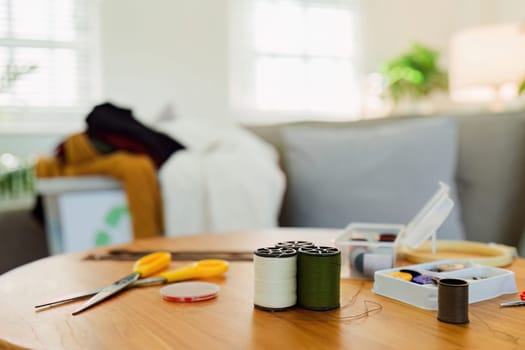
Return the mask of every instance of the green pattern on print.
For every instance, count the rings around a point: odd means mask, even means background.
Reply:
[[[111,232],[111,229],[117,227],[122,217],[128,215],[128,208],[125,206],[116,206],[118,207],[111,208],[105,217],[105,221],[104,223],[106,227],[98,231],[95,235],[95,246],[98,247],[108,245],[111,243],[111,235],[107,232]]]
[[[103,231],[98,231],[95,238],[95,245],[96,247],[108,245],[109,244],[111,240],[110,236],[107,232]]]
[[[106,216],[105,223],[111,227],[116,227],[118,224],[122,216],[126,215],[128,212],[128,208],[125,206],[119,206],[111,209]]]

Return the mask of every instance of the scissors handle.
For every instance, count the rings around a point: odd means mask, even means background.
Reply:
[[[143,257],[136,261],[133,267],[133,273],[137,273],[142,277],[146,277],[151,275],[169,266],[171,259],[171,254],[168,252],[156,252],[147,255]]]
[[[216,259],[205,259],[183,267],[181,268],[162,273],[159,276],[167,280],[165,282],[173,282],[190,279],[197,278],[203,278],[217,276],[222,274],[229,269],[229,265],[227,261]]]

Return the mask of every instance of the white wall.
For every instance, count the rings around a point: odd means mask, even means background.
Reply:
[[[146,120],[152,120],[168,102],[173,101],[178,115],[190,117],[224,118],[228,116],[227,105],[228,95],[228,0],[103,0],[101,4],[101,52],[103,92],[104,97],[125,105],[132,105],[138,116]]]
[[[229,108],[229,48],[228,31],[230,16],[229,5],[236,2],[231,0],[102,0],[101,7],[102,80],[104,97],[132,107],[140,118],[151,121],[168,101],[173,101],[178,115],[185,117],[226,118],[234,114]],[[362,54],[361,67],[363,76],[377,70],[381,63],[407,49],[415,40],[441,51],[441,62],[446,65],[448,41],[452,33],[463,28],[497,21],[520,20],[525,12],[525,0],[359,0],[362,11]]]
[[[100,0],[100,23],[102,100],[109,100],[133,108],[137,117],[147,122],[153,120],[169,101],[173,101],[176,114],[182,117],[197,118],[228,118],[231,114],[228,102],[229,80],[229,0]],[[363,13],[363,54],[362,65],[363,73],[368,73],[377,69],[381,63],[405,50],[416,40],[440,50],[445,62],[448,42],[451,33],[462,28],[496,21],[521,20],[525,10],[525,0],[360,0]],[[0,135],[0,152],[31,153],[50,152],[50,137],[36,138],[19,136],[7,138]]]

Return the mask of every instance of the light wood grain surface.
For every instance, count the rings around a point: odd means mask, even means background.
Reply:
[[[518,299],[517,295],[508,295],[469,305],[470,324],[452,325],[436,320],[436,311],[424,310],[371,293],[372,281],[342,280],[342,309],[326,312],[307,311],[298,308],[283,312],[266,312],[253,308],[253,267],[251,262],[233,262],[225,277],[209,279],[221,286],[218,298],[204,302],[183,304],[167,302],[161,299],[158,286],[131,289],[77,316],[70,313],[79,306],[79,302],[64,305],[36,313],[33,307],[37,302],[67,293],[88,289],[110,283],[130,272],[132,261],[83,261],[84,252],[49,257],[21,267],[0,276],[0,348],[71,349],[274,349],[322,349],[352,348],[356,349],[415,348],[433,349],[488,348],[496,349],[525,348],[525,307],[500,308],[498,303]],[[330,244],[338,232],[331,230],[290,229],[141,240],[124,247],[132,249],[208,250],[252,250],[286,240],[308,240],[320,244]],[[520,259],[508,268],[515,271],[519,290],[525,290],[525,261]],[[383,308],[357,320],[355,316],[377,306],[367,301],[379,303]],[[172,268],[186,263],[179,261],[172,263]],[[108,249],[99,249],[91,252],[100,253]]]

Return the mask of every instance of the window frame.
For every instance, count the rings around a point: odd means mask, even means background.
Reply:
[[[336,55],[319,55],[303,53],[298,55],[267,53],[258,53],[255,47],[254,19],[253,19],[255,8],[258,0],[231,0],[230,5],[230,73],[229,100],[232,113],[235,119],[244,124],[250,125],[283,123],[301,121],[343,121],[356,120],[360,118],[361,105],[360,96],[355,97],[356,105],[351,112],[339,113],[309,111],[305,109],[296,111],[284,110],[266,110],[258,109],[256,105],[255,76],[256,68],[256,62],[259,57],[294,57],[307,60],[319,57],[337,60],[344,60],[346,59]],[[351,39],[354,43],[352,53],[345,61],[352,63],[357,95],[360,93],[359,84],[361,63],[360,59],[361,39],[361,25],[359,15],[359,2],[351,0],[287,0],[292,2],[296,2],[305,6],[319,4],[326,6],[333,4],[339,7],[345,7],[350,11],[354,22],[353,27],[354,35]]]

